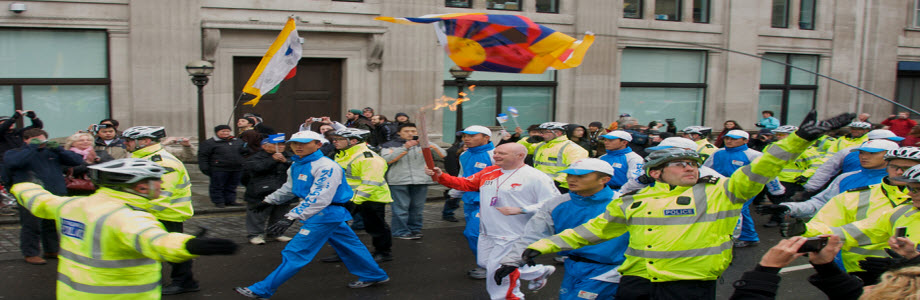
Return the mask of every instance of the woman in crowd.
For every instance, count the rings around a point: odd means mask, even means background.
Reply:
[[[716,147],[721,148],[723,147],[723,137],[728,131],[733,130],[743,130],[743,128],[734,120],[728,120],[724,122],[723,128],[716,140],[713,143]]]
[[[84,132],[79,132],[66,139],[63,149],[79,154],[83,157],[85,163],[79,166],[65,168],[64,173],[68,177],[68,181],[73,181],[70,179],[82,180],[87,178],[88,166],[99,163],[109,161],[114,159],[104,150],[94,150],[94,139],[91,134]],[[68,184],[68,195],[87,195],[91,194],[95,191],[91,189],[81,189],[76,185]]]

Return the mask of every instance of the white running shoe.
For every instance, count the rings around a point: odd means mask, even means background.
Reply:
[[[476,268],[468,271],[467,274],[470,278],[477,279],[486,279],[487,275],[487,269],[483,268],[477,266]]]
[[[278,236],[274,238],[274,239],[279,242],[287,242],[293,239],[291,237],[283,236]]]
[[[265,239],[261,236],[257,236],[250,239],[249,242],[254,245],[262,245],[266,244],[266,243]]]
[[[553,274],[556,269],[554,266],[544,266],[544,273],[537,278],[532,280],[528,283],[528,288],[532,291],[536,291],[542,289],[547,284],[547,280],[550,275]]]

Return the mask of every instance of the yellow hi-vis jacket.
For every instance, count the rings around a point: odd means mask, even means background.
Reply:
[[[335,161],[345,169],[344,175],[348,183],[354,192],[354,197],[350,200],[357,205],[367,201],[386,203],[393,202],[388,184],[385,179],[385,175],[387,170],[387,161],[368,148],[366,143],[361,143],[351,147],[336,154]]]
[[[638,276],[654,282],[663,282],[685,280],[715,280],[722,274],[732,260],[732,234],[737,223],[743,204],[761,191],[766,183],[773,179],[787,162],[797,157],[811,142],[792,135],[778,142],[752,163],[739,169],[727,178],[703,178],[695,186],[672,186],[662,182],[614,200],[609,204],[605,213],[580,226],[533,243],[528,247],[544,254],[577,248],[602,242],[629,233],[629,244],[625,254],[626,259],[618,271],[625,276]]]
[[[799,176],[802,176],[806,178],[810,178],[821,164],[824,162],[821,155],[816,148],[812,146],[807,148],[798,158],[786,164],[777,179],[780,181],[794,183]]]
[[[568,188],[565,173],[559,173],[564,170],[572,163],[581,159],[588,157],[588,151],[571,141],[565,136],[560,136],[552,140],[545,142],[535,147],[533,160],[534,162],[534,168],[550,176],[564,188]]]
[[[832,137],[826,135],[822,135],[821,137],[816,140],[814,145],[812,146],[817,148],[817,151],[823,155],[825,155],[827,151],[827,148],[829,148],[831,143],[835,142],[836,139]]]
[[[840,137],[833,141],[829,141],[824,144],[826,151],[827,155],[831,155],[841,150],[854,146],[858,146],[867,141],[868,141],[868,135],[864,134],[863,136],[856,138],[845,137]]]
[[[882,183],[854,189],[840,194],[830,199],[806,225],[807,231],[803,236],[810,237],[825,234],[836,234],[830,229],[866,219],[875,220],[883,219],[900,205],[911,201],[908,195],[899,187],[888,184],[887,177]],[[869,257],[889,257],[883,249],[888,248],[887,240],[881,243],[875,243],[862,246],[856,246],[842,251],[841,255],[847,272],[854,272],[865,271],[859,267],[858,262]]]
[[[523,145],[527,150],[527,154],[529,155],[533,155],[535,150],[538,145],[542,144],[542,142],[535,143],[531,143],[527,141],[527,138],[521,138],[521,139],[517,141],[517,143]]]
[[[710,157],[714,153],[718,150],[718,146],[717,148],[706,139],[704,138],[696,141],[695,142],[698,146],[697,152],[699,153],[701,157],[704,161]]]
[[[864,248],[869,245],[878,244],[886,244],[889,239],[894,236],[897,228],[902,227],[907,227],[907,238],[916,244],[920,242],[920,210],[911,203],[905,203],[892,210],[888,210],[885,214],[875,217],[870,217],[862,220],[837,227],[830,227],[829,230],[833,234],[840,236],[844,244],[843,250],[850,250],[856,247]],[[883,250],[882,254],[887,257]]]
[[[185,244],[194,236],[178,233],[167,233],[160,222],[151,214],[128,205],[146,200],[139,196],[102,187],[88,197],[57,197],[34,183],[20,183],[13,186],[11,190],[22,206],[38,217],[56,220],[61,237],[58,268],[57,299],[161,299],[161,261],[179,262],[198,257],[186,251]]]
[[[146,210],[161,220],[176,222],[182,222],[190,218],[194,215],[194,211],[191,199],[191,182],[184,164],[171,154],[166,151],[160,144],[154,144],[137,150],[132,153],[132,158],[138,158],[150,160],[166,168],[168,173],[162,175],[161,197],[150,201],[149,204],[141,208]]]

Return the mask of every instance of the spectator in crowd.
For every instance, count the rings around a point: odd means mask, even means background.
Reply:
[[[774,141],[774,135],[771,129],[761,129],[758,133],[751,137],[747,144],[749,148],[759,152],[762,152],[765,147]]]
[[[212,203],[219,208],[227,206],[238,206],[243,205],[236,202],[236,189],[240,181],[244,159],[242,155],[243,149],[243,142],[232,136],[232,131],[229,125],[219,125],[214,128],[215,137],[204,141],[198,149],[198,162],[201,172],[210,177],[209,192]]]
[[[867,113],[860,113],[857,117],[857,121],[871,123],[868,119],[872,116],[871,115]]]
[[[103,124],[108,125],[112,127],[117,131],[120,124],[119,121],[116,120],[111,118],[107,118],[100,121],[99,124]]]
[[[901,111],[896,115],[891,115],[885,120],[880,123],[889,127],[889,131],[890,130],[900,137],[906,137],[910,132],[911,128],[917,125],[916,121],[909,119],[910,113],[905,111]]]
[[[371,131],[373,127],[370,119],[362,115],[362,111],[357,109],[352,109],[346,112],[346,120],[344,124],[348,128],[354,128],[366,130]]]
[[[732,130],[743,130],[743,129],[736,121],[732,120],[728,120],[724,122],[722,131],[720,133],[717,138],[712,144],[719,148],[723,147],[723,138],[726,133]]]
[[[28,110],[26,111],[16,110],[11,117],[0,117],[0,161],[3,161],[3,156],[8,150],[21,147],[23,144],[23,131],[34,128],[41,129],[43,128],[43,122],[39,119],[34,111]],[[17,121],[24,115],[31,120],[31,125],[23,128],[14,128]]]
[[[764,129],[774,129],[781,125],[778,119],[774,117],[774,112],[769,110],[763,110],[762,113],[762,118],[754,126],[761,127]]]
[[[262,245],[266,243],[266,239],[286,242],[292,239],[283,235],[269,236],[265,235],[267,225],[273,224],[282,219],[289,210],[290,205],[297,202],[297,198],[292,196],[278,205],[274,205],[262,211],[257,212],[250,209],[259,204],[267,196],[282,186],[287,179],[287,171],[291,164],[290,154],[285,152],[284,135],[278,134],[264,139],[259,142],[260,146],[259,151],[246,158],[243,167],[241,182],[247,187],[243,198],[247,205],[246,220],[247,237],[250,243],[256,245]]]
[[[505,130],[504,129],[500,131],[501,139],[499,143],[499,145],[507,143],[516,143],[520,141],[523,130],[519,127],[515,127],[514,133],[510,133]]]
[[[277,133],[274,129],[266,126],[263,122],[263,118],[258,114],[248,113],[243,115],[244,118],[250,118],[255,121],[255,125],[253,125],[253,129],[261,133],[265,136],[271,135]]]
[[[591,146],[590,138],[588,136],[588,129],[584,126],[577,124],[568,124],[566,127],[566,134],[569,140],[570,140],[587,151],[589,156],[590,157],[594,156],[594,152]]]
[[[660,121],[657,120],[649,122],[647,130],[650,132],[653,131],[662,131],[660,128],[666,125],[666,124]]]
[[[368,144],[376,148],[377,147],[388,142],[396,137],[396,133],[397,125],[387,120],[386,116],[380,115],[375,115],[370,118],[373,126],[372,134]]]
[[[127,158],[131,154],[125,149],[124,140],[119,137],[116,127],[110,124],[103,124],[101,123],[96,126],[95,132],[96,136],[94,143],[94,150],[99,151],[105,151],[113,159]]]
[[[40,182],[44,188],[55,195],[65,196],[67,192],[64,176],[61,171],[64,166],[72,167],[82,165],[83,157],[77,153],[63,150],[57,142],[47,140],[47,132],[38,128],[30,128],[20,133],[23,140],[20,147],[6,152],[3,159],[3,184],[8,187],[20,182]],[[46,258],[56,258],[59,250],[59,243],[60,239],[56,232],[55,221],[46,219],[41,219],[33,215],[25,207],[20,207],[19,213],[21,226],[20,233],[20,248],[28,264],[47,264]]]
[[[915,125],[917,126],[912,127],[910,132],[901,143],[902,146],[916,146],[920,145],[920,125]]]
[[[375,115],[375,112],[373,108],[369,107],[366,107],[362,110],[362,114],[365,118],[370,119]]]
[[[594,155],[590,157],[598,157],[604,154],[605,150],[605,147],[603,143],[598,140],[599,136],[604,135],[607,131],[603,129],[603,124],[598,121],[594,121],[589,124],[587,136],[588,136],[591,147],[591,151]]]
[[[84,180],[88,182],[89,178],[85,176],[88,171],[87,166],[95,164],[110,161],[114,159],[104,150],[95,150],[93,147],[93,135],[83,132],[79,132],[67,138],[63,147],[66,150],[79,154],[83,159],[83,164],[76,166],[65,168],[65,173],[67,177],[79,180]],[[91,195],[96,189],[80,189],[68,187],[68,196],[83,195]]]
[[[246,131],[249,130],[253,130],[255,125],[256,125],[256,121],[251,117],[245,117],[238,119],[237,124],[238,132],[241,134]]]
[[[422,150],[419,146],[417,126],[412,123],[400,124],[397,131],[398,138],[382,145],[381,155],[389,165],[389,169],[386,175],[386,180],[390,186],[391,195],[394,201],[391,208],[392,212],[391,224],[393,237],[401,239],[418,239],[423,236],[421,232],[423,224],[422,215],[427,194],[428,185],[433,183],[430,176],[425,175],[424,168],[418,167],[425,164]],[[441,148],[434,144],[429,144],[433,155],[442,158],[446,155]]]
[[[265,137],[260,133],[256,131],[252,130],[248,130],[243,132],[239,135],[239,139],[244,143],[243,151],[242,154],[245,159],[259,152],[262,152],[262,142]]]
[[[463,134],[462,131],[458,131],[455,135],[454,143],[446,150],[446,155],[444,159],[445,172],[452,176],[458,176],[460,169],[459,157],[466,149],[465,145],[462,138]],[[446,190],[444,195],[446,199],[442,211],[442,220],[450,222],[460,222],[455,216],[455,211],[458,207],[461,200],[461,196],[453,190]]]
[[[403,124],[410,123],[410,121],[409,117],[406,113],[400,112],[398,112],[395,116],[396,124],[397,126]]]

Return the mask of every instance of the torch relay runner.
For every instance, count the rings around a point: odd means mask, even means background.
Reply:
[[[533,259],[538,255],[577,249],[609,240],[630,233],[625,262],[619,269],[621,276],[616,299],[716,299],[716,281],[727,268],[732,259],[732,234],[744,203],[763,189],[764,185],[779,174],[782,168],[828,131],[843,127],[856,115],[847,113],[822,121],[816,121],[816,111],[811,111],[794,135],[776,143],[750,164],[739,169],[727,178],[699,177],[699,166],[702,161],[697,151],[678,148],[668,148],[650,153],[644,166],[646,175],[656,181],[654,185],[623,196],[610,204],[605,212],[584,224],[533,243],[522,253],[522,260],[534,265]]]
[[[487,268],[487,279],[492,278],[497,269],[501,266],[500,260],[511,252],[514,243],[520,239],[524,233],[525,225],[547,200],[560,194],[553,183],[553,179],[542,172],[524,164],[527,148],[514,142],[495,147],[493,156],[494,164],[468,177],[456,177],[443,173],[439,168],[425,169],[426,174],[436,177],[439,184],[462,191],[480,191],[480,233],[478,241],[477,256],[478,264]],[[486,288],[491,299],[523,299],[523,294],[520,290],[518,277],[506,279],[497,284],[494,280],[486,280]],[[530,289],[539,289],[545,285],[546,278],[556,270],[554,266],[533,265],[519,269],[519,278],[531,281]]]

